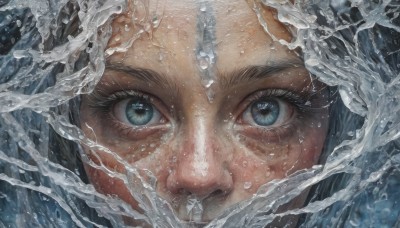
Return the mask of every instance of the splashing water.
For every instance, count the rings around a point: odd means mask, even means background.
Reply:
[[[137,169],[109,149],[86,137],[79,126],[78,111],[71,114],[71,110],[79,110],[80,95],[90,93],[103,75],[106,55],[124,51],[142,35],[156,29],[162,19],[162,13],[157,12],[152,16],[146,16],[129,41],[113,48],[105,50],[112,33],[111,28],[112,17],[128,7],[134,7],[146,1],[135,1],[134,6],[127,6],[124,0],[73,0],[32,1],[0,0],[0,226],[11,227],[122,227],[127,216],[156,227],[189,227],[201,221],[203,211],[201,200],[194,198],[187,199],[186,209],[194,224],[180,222],[170,204],[156,193],[157,182],[152,173]],[[400,92],[400,2],[387,0],[377,1],[286,1],[262,0],[251,5],[266,33],[278,42],[294,50],[301,49],[301,55],[308,70],[321,81],[330,86],[331,92],[336,99],[331,106],[330,127],[320,165],[296,172],[284,179],[271,181],[259,188],[252,198],[235,205],[210,222],[206,227],[263,227],[275,220],[290,215],[301,215],[301,227],[322,227],[355,226],[396,227],[400,225],[400,154],[399,149],[400,123],[399,106]],[[210,12],[206,3],[201,3],[198,10],[203,19],[203,40],[199,40],[197,62],[209,100],[213,97],[215,50]],[[82,162],[124,182],[139,205],[140,210],[134,210],[129,204],[118,198],[100,193],[88,182]],[[289,42],[281,39],[269,30],[269,25],[260,12],[266,6],[276,9],[278,19],[289,27],[295,40]],[[102,151],[115,157],[127,169],[122,174],[92,161],[82,152],[82,146]],[[284,211],[278,209],[310,188],[309,198],[303,207]],[[252,182],[246,183],[244,189],[251,188]]]

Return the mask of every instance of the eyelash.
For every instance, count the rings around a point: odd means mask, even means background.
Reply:
[[[132,97],[136,97],[151,101],[151,100],[150,96],[138,91],[128,90],[124,90],[113,93],[112,95],[107,95],[97,91],[93,92],[91,96],[92,98],[90,107],[103,113],[108,113],[113,106],[114,103],[121,100]]]
[[[288,90],[280,89],[264,89],[266,90],[261,90],[257,91],[246,98],[245,99],[244,105],[246,108],[254,102],[261,99],[266,98],[277,98],[289,103],[295,107],[297,111],[302,112],[311,112],[312,108],[311,105],[307,105],[307,98],[312,96],[312,94],[307,94],[306,96],[302,96],[298,94]]]

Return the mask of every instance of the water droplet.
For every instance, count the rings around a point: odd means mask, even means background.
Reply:
[[[126,24],[124,25],[124,29],[126,32],[130,31],[130,26]]]
[[[19,59],[26,57],[28,57],[28,55],[26,51],[24,50],[17,50],[13,52],[13,54],[14,58]]]
[[[312,59],[307,59],[305,62],[305,64],[311,66],[315,66],[319,65],[319,61],[316,59],[310,58]]]
[[[201,58],[199,61],[199,66],[202,70],[206,70],[207,69],[209,64],[208,63],[204,58]]]
[[[160,20],[156,17],[154,17],[152,22],[153,26],[154,27],[158,27],[158,26],[160,22]]]
[[[315,15],[310,15],[306,16],[306,20],[310,23],[313,23],[317,20],[317,16]]]
[[[204,86],[207,88],[210,88],[211,86],[214,82],[215,81],[211,79],[207,81]]]
[[[244,182],[244,186],[243,184],[244,189],[246,189],[246,190],[251,188],[252,186],[252,182]]]

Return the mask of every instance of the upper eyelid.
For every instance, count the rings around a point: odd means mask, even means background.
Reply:
[[[257,100],[265,97],[265,98],[269,97],[270,98],[279,98],[291,103],[294,105],[300,105],[305,103],[306,99],[299,94],[296,93],[292,91],[283,89],[262,89],[264,90],[259,90],[255,92],[254,92],[246,97],[243,102],[247,103],[247,107],[248,106]]]
[[[133,90],[122,90],[113,93],[109,95],[99,92],[101,91],[96,91],[89,95],[89,100],[91,100],[91,105],[95,108],[101,107],[105,108],[110,106],[112,102],[113,103],[119,100],[122,100],[131,97],[139,96],[147,100],[151,100],[150,95],[147,94],[139,91]]]

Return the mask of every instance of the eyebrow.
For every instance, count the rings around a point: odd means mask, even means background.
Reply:
[[[227,89],[232,88],[241,84],[248,84],[248,83],[273,76],[275,74],[291,69],[299,67],[304,65],[302,61],[298,59],[288,59],[280,61],[272,62],[268,62],[263,65],[255,65],[249,66],[235,70],[231,72],[223,73],[219,73],[219,86],[223,89]],[[134,77],[139,80],[144,82],[149,83],[156,85],[161,88],[171,92],[173,91],[177,94],[179,93],[179,89],[175,81],[171,80],[164,75],[152,70],[143,68],[134,68],[129,66],[118,64],[111,63],[107,62],[106,67],[107,69],[124,73]]]
[[[234,87],[238,85],[251,82],[270,77],[278,73],[283,72],[290,69],[297,68],[304,65],[302,61],[298,59],[290,59],[277,62],[268,62],[263,65],[259,65],[249,66],[235,70],[233,72],[221,74],[219,81],[221,88],[226,89]]]
[[[157,72],[149,69],[141,68],[135,68],[124,65],[111,63],[107,62],[106,65],[106,69],[124,73],[144,82],[153,84],[161,88],[171,92],[174,91],[177,93],[179,92],[177,84],[173,81],[168,79],[165,75],[160,74]]]

